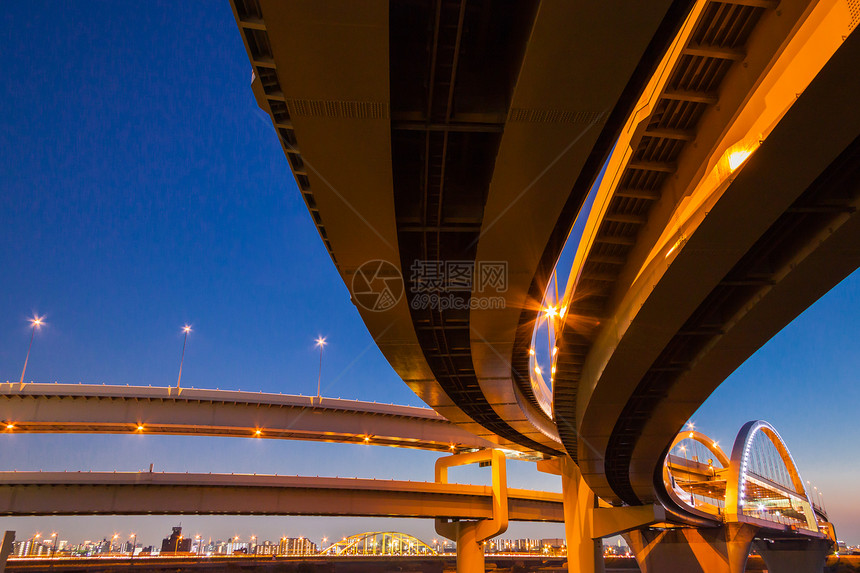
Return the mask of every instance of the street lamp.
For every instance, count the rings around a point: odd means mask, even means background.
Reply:
[[[321,403],[321,370],[323,350],[324,346],[327,344],[326,339],[320,335],[316,340],[316,346],[318,346],[320,351],[319,367],[318,382],[318,391],[317,393],[318,403]]]
[[[51,536],[53,540],[52,548],[51,553],[51,558],[54,558],[56,553],[57,543],[58,538],[57,536],[57,532],[52,532]]]
[[[131,552],[130,561],[133,561],[134,556],[136,547],[136,535],[137,534],[133,533],[129,535],[132,539]]]
[[[35,551],[35,544],[38,538],[42,536],[39,532],[35,533],[31,541],[30,552],[28,552],[32,555]]]
[[[186,324],[183,328],[184,334],[184,339],[182,352],[180,364],[179,373],[177,384],[177,388],[179,388],[181,381],[182,367],[184,360],[184,356],[187,340],[188,333],[192,330],[191,326]]]
[[[32,326],[31,337],[28,347],[28,349],[23,368],[20,383],[22,386],[24,383],[24,378],[28,362],[29,356],[33,341],[36,329],[41,327],[44,323],[44,317],[34,316],[30,321]]]

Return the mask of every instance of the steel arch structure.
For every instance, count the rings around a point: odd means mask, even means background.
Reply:
[[[713,439],[698,431],[684,431],[677,435],[665,458],[663,468],[663,485],[666,492],[667,506],[673,505],[683,513],[695,518],[711,520],[715,523],[746,523],[771,531],[793,531],[809,537],[833,537],[833,530],[824,508],[815,504],[787,446],[775,428],[766,421],[756,420],[745,423],[734,441],[730,458]]]
[[[345,538],[331,545],[320,552],[321,555],[339,556],[374,555],[437,555],[438,553],[435,549],[414,536],[399,532],[365,532]]]

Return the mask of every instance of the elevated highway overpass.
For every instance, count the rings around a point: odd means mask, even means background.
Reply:
[[[461,429],[431,409],[329,398],[322,398],[254,392],[185,388],[71,384],[7,383],[0,385],[0,433],[110,433],[221,436],[267,439],[307,440],[414,448],[450,453],[492,447],[492,443]]]
[[[510,365],[522,313],[534,316],[529,290],[538,276],[545,280],[575,216],[632,107],[687,14],[692,1],[571,3],[527,1],[495,6],[493,2],[444,1],[388,2],[368,1],[312,2],[234,0],[235,17],[255,73],[254,91],[261,108],[270,116],[313,220],[367,327],[393,368],[425,402],[454,423],[504,448],[524,447],[549,456],[564,451],[551,417],[526,395]]]
[[[617,504],[659,503],[662,461],[673,436],[720,383],[778,331],[860,265],[860,221],[856,216],[860,198],[860,112],[853,103],[860,95],[860,83],[852,72],[860,58],[860,43],[847,8],[839,3],[781,3],[778,13],[761,15],[757,31],[750,34],[742,73],[725,72],[717,103],[703,104],[695,138],[680,151],[668,151],[646,136],[620,140],[598,191],[573,263],[566,293],[554,302],[566,315],[554,321],[557,348],[554,411],[566,449],[578,463],[589,486],[602,498]],[[661,125],[687,121],[659,97],[654,105]],[[799,18],[791,35],[774,32],[794,9]],[[651,195],[647,208],[631,203],[631,194]],[[664,91],[686,76],[676,71]],[[770,51],[773,55],[756,62],[753,54]]]
[[[235,474],[193,474],[136,472],[0,472],[0,516],[65,515],[144,515],[173,514],[362,516],[385,517],[488,519],[493,517],[493,489],[487,486],[366,479]],[[509,520],[563,522],[562,494],[507,488]]]
[[[548,459],[544,468],[562,474],[570,567],[597,568],[599,499],[639,522],[639,530],[696,526],[703,536],[716,521],[694,506],[684,508],[664,482],[664,459],[678,430],[721,381],[766,341],[860,264],[860,142],[859,9],[844,0],[670,0],[586,3],[532,0],[503,6],[492,0],[328,0],[232,0],[234,15],[254,73],[252,90],[271,121],[314,223],[364,322],[394,370],[437,414],[382,406],[236,393],[228,399],[201,391],[64,389],[64,396],[26,387],[0,392],[7,431],[128,431],[327,440],[457,451],[496,447]],[[24,484],[9,476],[9,500],[28,489],[109,487],[120,497],[138,486],[129,482],[89,484],[43,474],[58,483]],[[162,486],[197,493],[231,485],[190,483]],[[730,531],[720,524],[717,537],[749,530],[740,512]],[[277,490],[241,482],[262,498]],[[460,539],[475,553],[480,539]],[[583,235],[570,235],[578,217]],[[727,561],[712,571],[737,569]]]
[[[498,11],[491,2],[442,0],[395,3],[234,0],[234,15],[254,72],[253,90],[260,106],[270,117],[312,218],[365,323],[394,369],[426,403],[459,427],[501,447],[548,456],[569,455],[592,491],[612,504],[660,504],[662,460],[675,433],[718,384],[760,346],[860,264],[856,219],[860,86],[853,70],[858,59],[857,12],[842,0],[750,0],[580,4],[548,1],[517,3],[516,9]],[[569,233],[578,215],[584,228],[582,239]],[[593,208],[579,212],[590,195]]]

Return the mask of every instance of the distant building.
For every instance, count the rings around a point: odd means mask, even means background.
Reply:
[[[261,544],[257,544],[254,548],[254,553],[258,555],[273,555],[278,553],[279,545],[272,542],[273,541],[266,540]]]
[[[173,526],[171,535],[167,538],[163,539],[161,550],[161,554],[168,553],[175,553],[190,552],[193,539],[182,537],[182,530],[181,526]]]
[[[50,551],[50,546],[38,541],[34,541],[33,538],[12,543],[13,547],[12,554],[19,557],[47,555]]]
[[[231,542],[226,544],[226,555],[239,554],[249,554],[249,542]]]
[[[565,540],[560,538],[546,538],[541,540],[541,550],[544,554],[557,555],[566,554],[566,547]]]
[[[281,539],[278,549],[277,554],[282,555],[311,555],[317,553],[317,545],[308,539],[303,537],[297,538],[285,538],[287,537]]]

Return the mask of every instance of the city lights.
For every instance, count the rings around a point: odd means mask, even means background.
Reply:
[[[744,149],[745,150],[740,150],[730,153],[727,160],[729,165],[730,171],[733,172],[743,164],[748,158],[753,151]]]

